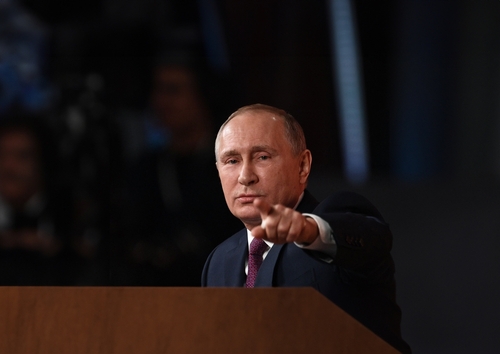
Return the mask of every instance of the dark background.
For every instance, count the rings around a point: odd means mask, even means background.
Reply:
[[[102,168],[95,180],[106,179],[112,199],[115,185],[120,184],[127,159],[118,140],[121,113],[141,111],[147,104],[151,59],[159,49],[183,42],[196,49],[217,75],[216,110],[218,123],[239,106],[259,102],[281,107],[294,115],[303,124],[314,159],[310,188],[318,198],[338,189],[358,190],[378,206],[393,231],[398,301],[403,311],[402,334],[416,353],[495,353],[500,349],[496,326],[500,317],[500,284],[498,280],[500,236],[500,2],[492,0],[352,1],[361,58],[371,174],[364,184],[351,184],[344,175],[338,124],[338,110],[332,67],[327,6],[325,1],[212,1],[26,0],[16,2],[39,20],[48,40],[44,53],[43,72],[51,93],[48,105],[52,111],[61,112],[75,102],[89,74],[95,74],[105,84],[97,100],[108,110],[108,118],[90,120],[87,125],[93,148],[106,146],[110,158],[92,165]],[[215,5],[227,57],[212,63],[203,24],[206,18],[206,4]],[[67,126],[67,116],[57,113],[55,125]],[[101,214],[106,218],[113,207],[101,201]],[[104,155],[87,150],[87,154],[96,160]],[[104,188],[100,183],[87,188]],[[96,276],[96,283],[107,283]]]

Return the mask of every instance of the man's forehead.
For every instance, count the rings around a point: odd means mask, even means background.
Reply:
[[[284,124],[274,115],[264,112],[264,114],[251,114],[254,112],[249,112],[249,114],[245,114],[246,112],[236,116],[225,125],[221,132],[221,138],[230,138],[233,136],[241,135],[240,140],[248,137],[256,139],[274,134],[275,136],[274,140],[277,136],[284,135]]]
[[[229,155],[239,155],[247,153],[254,153],[264,151],[275,153],[276,151],[284,149],[287,142],[282,134],[276,132],[276,130],[271,128],[263,130],[261,129],[250,132],[251,127],[245,126],[238,126],[236,127],[227,127],[228,129],[222,133],[219,142],[219,152],[220,156]]]
[[[284,120],[279,115],[263,110],[253,110],[242,112],[236,115],[224,125],[218,135],[216,142],[216,150],[219,156],[230,150],[254,150],[266,145],[271,146],[275,149],[279,149],[279,146],[283,144],[282,140],[286,138]]]

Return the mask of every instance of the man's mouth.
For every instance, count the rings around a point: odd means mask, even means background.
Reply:
[[[261,195],[255,194],[240,194],[242,195],[238,195],[236,199],[237,201],[243,204],[246,204],[253,203],[253,201],[257,198],[261,197]]]

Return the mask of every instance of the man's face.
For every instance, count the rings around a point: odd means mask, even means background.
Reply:
[[[155,111],[166,126],[175,133],[188,129],[192,129],[193,124],[197,124],[198,120],[200,119],[202,107],[201,99],[197,90],[193,74],[186,69],[181,67],[167,67],[161,67],[156,69],[154,79],[154,86],[152,96],[152,103]]]
[[[253,205],[253,201],[257,198],[262,198],[272,204],[281,204],[293,209],[305,187],[310,169],[311,158],[308,149],[296,157],[293,153],[290,142],[286,139],[283,119],[265,111],[247,111],[233,118],[225,127],[219,137],[217,151],[217,167],[227,205],[232,213],[242,221],[249,229],[261,223],[260,213]]]
[[[14,130],[14,131],[4,133],[0,138],[0,194],[11,203],[17,204],[26,202],[38,189],[40,185],[40,170],[38,158],[38,150],[33,137],[27,132]]]

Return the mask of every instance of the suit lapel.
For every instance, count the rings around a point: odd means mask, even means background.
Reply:
[[[273,287],[273,281],[274,269],[278,258],[280,253],[284,246],[285,245],[273,245],[263,262],[259,270],[255,283],[255,287]]]
[[[246,228],[238,232],[238,244],[234,248],[227,251],[226,253],[224,267],[224,275],[225,279],[224,284],[227,286],[235,287],[239,287],[243,286],[246,280],[245,270],[245,261],[247,257],[248,251],[248,246]]]

